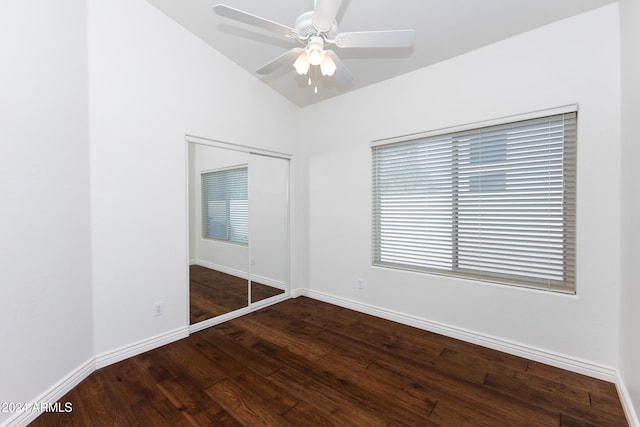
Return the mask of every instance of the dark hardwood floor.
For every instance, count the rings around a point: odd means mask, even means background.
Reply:
[[[44,413],[33,425],[108,426],[208,426],[324,426],[623,426],[627,425],[614,385],[553,367],[306,298],[300,296],[194,334],[187,338],[96,371],[60,401],[73,403],[73,411],[65,414]]]
[[[207,319],[239,309],[248,305],[248,291],[247,280],[197,265],[190,265],[190,324],[194,324]],[[285,292],[283,290],[255,282],[251,282],[251,301],[254,303]]]

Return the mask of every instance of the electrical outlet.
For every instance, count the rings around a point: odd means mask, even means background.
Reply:
[[[362,278],[358,278],[357,281],[357,288],[360,289],[364,289],[364,285],[363,280]]]
[[[154,305],[154,310],[155,308],[154,315],[155,317],[162,316],[163,314],[163,302],[156,302]]]

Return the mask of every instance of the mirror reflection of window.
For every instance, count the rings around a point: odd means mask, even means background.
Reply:
[[[248,244],[248,186],[247,182],[248,168],[245,166],[237,168],[201,173],[202,189],[203,223],[203,237],[211,238],[244,244]]]

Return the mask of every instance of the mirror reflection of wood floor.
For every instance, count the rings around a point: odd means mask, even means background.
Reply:
[[[189,270],[190,288],[190,324],[192,324],[248,306],[248,291],[247,280],[211,269],[196,265],[191,265]],[[283,293],[281,289],[254,282],[251,283],[251,301],[256,302]]]
[[[627,426],[615,384],[566,371],[536,362],[299,296],[193,334],[189,337],[95,371],[58,402],[71,402],[74,410],[69,413],[45,413],[33,423],[33,427],[44,426],[315,426],[509,426]]]

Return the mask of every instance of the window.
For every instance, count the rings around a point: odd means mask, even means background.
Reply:
[[[567,292],[575,292],[576,111],[573,107],[569,112],[495,125],[444,133],[435,133],[408,140],[375,142],[372,147],[373,175],[373,260],[374,265],[453,275],[481,280]]]
[[[204,173],[201,174],[202,185],[203,231],[204,237],[244,244],[248,243],[248,203],[247,166]]]

